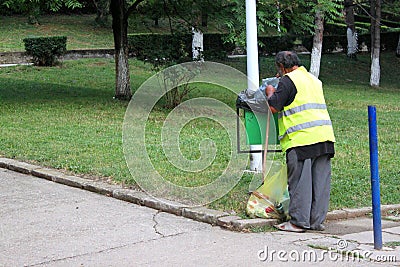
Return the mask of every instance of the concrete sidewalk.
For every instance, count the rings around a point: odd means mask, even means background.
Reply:
[[[364,217],[328,221],[327,228],[323,233],[310,231],[302,234],[282,232],[249,233],[241,231],[228,231],[223,228],[240,230],[239,227],[259,225],[259,220],[255,220],[253,224],[248,220],[244,223],[230,215],[204,209],[194,210],[181,208],[177,203],[157,204],[145,197],[138,199],[139,195],[116,186],[106,185],[76,177],[62,175],[56,171],[7,159],[0,159],[0,166],[8,169],[0,169],[0,200],[2,204],[0,212],[0,266],[157,266],[161,265],[172,266],[280,266],[285,262],[298,266],[307,265],[311,262],[326,266],[336,266],[338,261],[345,262],[346,266],[400,266],[400,223],[398,217],[392,215],[391,220],[382,220],[384,249],[378,251],[373,249],[372,218]],[[130,203],[134,196],[140,204],[148,204],[159,207],[154,209]],[[197,220],[210,222],[205,223],[192,220],[191,216]],[[398,206],[391,206],[392,210]],[[164,212],[168,208],[171,212]],[[90,191],[99,191],[94,194]]]

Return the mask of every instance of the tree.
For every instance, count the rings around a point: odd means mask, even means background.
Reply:
[[[110,11],[113,19],[112,24],[114,40],[115,50],[116,77],[115,96],[116,99],[126,100],[131,98],[132,94],[130,86],[129,68],[128,59],[128,40],[127,36],[128,20],[129,16],[134,13],[138,14],[138,8],[141,3],[145,4],[143,0],[125,1],[127,0],[111,0]],[[183,29],[186,25],[188,31],[193,25],[193,12],[193,2],[186,0],[179,0],[175,1],[169,0],[164,0],[163,3],[164,13],[168,18],[170,23],[171,33],[173,32],[171,19],[172,13],[183,21],[182,25]],[[145,8],[147,8],[155,5],[161,1],[146,1]],[[147,14],[152,14],[152,11],[146,11]]]
[[[221,5],[218,22],[219,22],[221,28],[228,29],[228,34],[226,40],[228,42],[233,43],[240,47],[246,47],[246,18],[245,1],[241,0],[231,0]],[[257,21],[258,33],[275,32],[278,28],[278,22],[277,18],[279,17],[278,9],[275,4],[271,4],[271,1],[262,0],[257,2]],[[286,28],[282,25],[280,28],[282,33],[286,32]],[[282,4],[282,8],[284,9],[284,4]]]
[[[145,0],[136,0],[132,3],[128,5],[126,0],[111,0],[110,6],[110,10],[112,17],[112,25],[114,41],[115,51],[116,78],[115,93],[115,98],[122,100],[129,100],[132,96],[130,84],[130,78],[128,58],[128,18],[131,14],[137,10],[139,4]]]
[[[382,6],[382,13],[385,12],[386,14],[386,18],[384,18],[383,13],[382,15],[382,19],[384,19],[392,21],[397,21],[397,24],[393,25],[393,27],[398,27],[399,23],[398,25],[400,10],[400,1],[396,0],[386,0],[384,6]],[[396,50],[396,56],[399,57],[400,57],[400,33],[399,35],[399,39],[398,44]]]
[[[395,27],[399,27],[398,25],[400,10],[400,1],[396,0],[386,0],[384,6],[382,6],[382,12],[383,14],[384,10],[386,14],[386,18],[385,19],[388,20],[397,22],[398,23],[392,26]],[[399,39],[398,44],[396,50],[396,56],[399,57],[400,57],[400,33],[399,35]],[[382,13],[382,20],[384,18]]]
[[[190,55],[187,51],[185,43],[192,29],[192,60],[203,61],[203,35],[199,26],[201,18],[199,4],[196,2],[185,0],[164,0],[162,15],[166,17],[169,23],[170,29],[170,35],[164,39],[167,45],[161,44],[156,49],[152,48],[144,48],[144,54],[137,57],[152,65],[154,70],[158,71],[157,76],[161,82],[159,83],[165,88],[164,102],[164,107],[168,109],[172,109],[181,103],[183,99],[193,88],[188,84],[191,78],[186,75],[181,75],[187,72],[181,70],[186,67],[170,68],[171,66],[185,62],[190,60]],[[148,9],[149,6],[154,6],[155,1],[151,1],[142,6],[143,9]],[[155,12],[147,10],[146,12],[150,14]],[[182,83],[181,87],[176,85]]]
[[[374,87],[378,87],[380,82],[380,32],[381,10],[381,0],[371,0],[371,57],[371,68],[370,85]]]
[[[93,0],[93,2],[96,8],[96,18],[95,20],[97,24],[102,25],[106,25],[108,18],[110,6],[110,0]]]
[[[348,44],[347,49],[347,56],[350,58],[356,58],[357,48],[358,50],[357,38],[357,34],[355,26],[354,11],[354,4],[353,0],[345,0],[344,3],[345,20],[347,28],[347,40]]]
[[[319,74],[323,35],[324,23],[325,20],[330,21],[338,18],[342,7],[341,0],[316,0],[312,1],[304,0],[297,0],[293,1],[287,0],[279,0],[279,6],[275,1],[265,0],[261,0],[257,2],[257,9],[258,29],[259,33],[269,33],[274,32],[278,35],[286,33],[297,35],[303,35],[309,33],[314,34],[313,49],[311,59],[311,72],[318,76]],[[225,25],[229,30],[228,40],[245,47],[245,19],[244,1],[238,0],[233,0],[226,7]]]
[[[310,73],[317,77],[319,76],[320,68],[320,64],[322,52],[322,47],[324,26],[324,15],[322,11],[318,10],[316,13],[315,18],[315,23],[316,27],[315,32],[313,39],[313,45],[311,54],[311,58]]]
[[[147,18],[151,18],[154,22],[154,26],[159,26],[159,21],[160,19],[165,17],[166,16],[166,12],[168,12],[165,8],[165,1],[163,0],[148,0],[145,4],[144,2],[140,11],[140,14]]]
[[[2,5],[11,10],[15,12],[21,13],[27,15],[28,15],[28,19],[29,23],[34,24],[39,24],[38,18],[42,11],[51,11],[55,12],[59,10],[64,6],[71,9],[83,7],[79,0],[5,0]]]
[[[314,76],[319,77],[320,69],[320,65],[322,53],[322,47],[323,39],[324,25],[325,17],[328,16],[328,19],[332,20],[333,18],[337,17],[339,13],[340,5],[337,1],[317,0],[311,10],[311,13],[315,13],[315,30],[313,40],[313,45],[311,55],[311,60],[310,71]],[[311,5],[311,3],[308,4]]]

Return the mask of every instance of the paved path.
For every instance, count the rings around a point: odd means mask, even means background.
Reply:
[[[328,249],[336,247],[340,236],[310,232],[300,234],[283,232],[249,233],[233,232],[214,226],[118,200],[110,197],[59,184],[46,180],[0,168],[0,266],[281,266],[286,263],[290,266],[309,266],[310,259],[321,266],[337,266],[339,260],[347,266],[383,266],[382,263],[371,262],[367,259],[354,259],[343,257],[337,253],[328,253]],[[359,234],[347,233],[349,240],[355,240],[363,235],[368,240],[371,235],[363,227],[371,221],[369,218],[368,223],[360,221]],[[391,222],[394,224],[384,226],[391,238],[400,240],[400,223]],[[328,231],[334,232],[338,228],[351,228],[351,223],[337,222],[328,225]],[[400,261],[398,246],[397,250],[389,251],[389,255],[396,253]],[[400,262],[384,263],[385,266],[399,265]],[[349,241],[348,246],[355,245]]]

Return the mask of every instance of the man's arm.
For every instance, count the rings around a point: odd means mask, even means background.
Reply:
[[[271,112],[274,113],[282,111],[284,107],[290,105],[294,100],[297,93],[297,89],[292,81],[289,76],[285,76],[281,78],[277,88],[267,86],[266,91],[266,93]]]
[[[274,94],[275,90],[275,89],[272,85],[268,85],[266,88],[266,92],[267,98],[269,98]],[[273,107],[274,106],[269,105],[270,109],[272,113],[276,113],[279,111],[277,110]]]

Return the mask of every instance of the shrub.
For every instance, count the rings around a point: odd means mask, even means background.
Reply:
[[[259,42],[263,44],[259,48],[259,53],[265,55],[269,54],[273,54],[283,50],[292,50],[295,44],[296,38],[295,36],[287,35],[284,35],[280,36],[262,36],[258,38]]]
[[[128,45],[130,53],[139,59],[148,61],[161,60],[166,60],[170,62],[180,63],[186,61],[190,61],[192,58],[192,36],[190,33],[186,34],[159,34],[130,34],[128,37]],[[232,52],[236,46],[234,45],[223,41],[225,36],[224,34],[212,33],[204,33],[203,40],[204,49],[203,54],[206,60],[221,59],[225,59],[228,53]]]
[[[128,46],[129,52],[139,59],[152,64],[157,69],[183,62],[190,60],[191,48],[191,35],[151,34],[145,34],[132,34],[128,35]]]
[[[57,61],[57,57],[62,56],[66,52],[66,48],[67,36],[54,36],[52,37],[39,37],[27,38],[23,39],[24,44],[25,48],[27,54],[33,57],[33,61],[34,65],[41,66],[54,66]]]
[[[329,53],[333,51],[337,46],[341,46],[344,50],[342,51],[347,52],[347,39],[346,35],[327,35],[323,37],[323,53]],[[397,47],[398,41],[399,32],[384,32],[380,34],[381,40],[381,50],[395,51]],[[363,42],[370,50],[371,42],[371,36],[368,32],[368,34],[358,34],[358,45],[360,49]],[[311,52],[312,46],[312,36],[305,36],[301,38],[304,46]]]
[[[225,40],[227,35],[218,33],[206,33],[203,35],[204,55],[204,56],[206,60],[220,59],[224,60],[227,56],[227,54],[231,53],[235,48],[235,44],[223,41]]]

